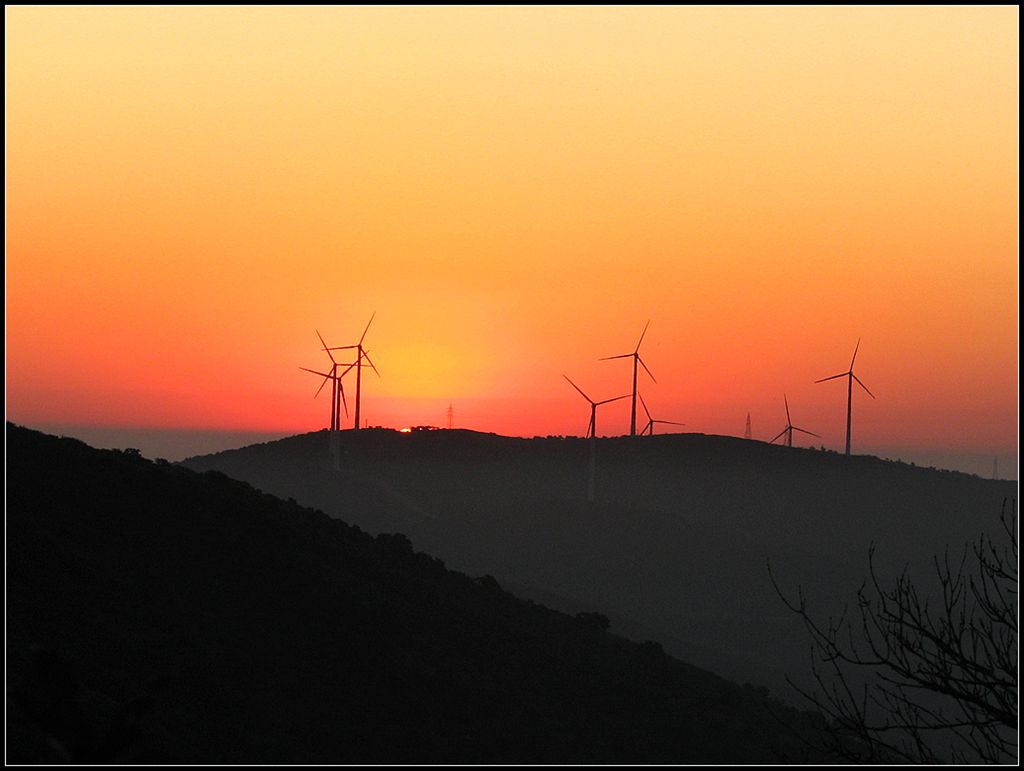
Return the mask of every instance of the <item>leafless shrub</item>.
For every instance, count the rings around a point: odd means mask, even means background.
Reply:
[[[857,609],[821,623],[812,618],[803,591],[798,587],[795,600],[784,595],[768,568],[775,590],[788,608],[801,617],[812,639],[812,673],[817,686],[812,691],[789,683],[829,719],[827,749],[855,762],[968,762],[1005,763],[1017,760],[1017,598],[1018,558],[1016,502],[1004,503],[1000,516],[1002,531],[997,542],[985,534],[964,549],[958,560],[947,554],[934,560],[940,589],[933,598],[920,592],[905,567],[890,589],[881,584],[874,563],[875,545],[869,549],[869,576],[857,593]]]

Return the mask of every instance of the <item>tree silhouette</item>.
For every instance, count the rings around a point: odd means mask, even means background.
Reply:
[[[905,568],[889,589],[876,576],[873,544],[869,551],[870,576],[857,593],[857,613],[820,623],[813,619],[799,587],[795,601],[785,596],[771,575],[774,588],[788,608],[801,617],[812,639],[812,670],[817,686],[813,692],[789,683],[830,719],[830,749],[855,762],[936,762],[943,758],[959,762],[1007,763],[1017,758],[1017,557],[1016,501],[1008,509],[1005,500],[1000,515],[1002,531],[998,544],[985,534],[964,549],[960,559],[933,558],[941,592],[933,599],[920,591]],[[864,672],[867,681],[857,681],[855,671]]]

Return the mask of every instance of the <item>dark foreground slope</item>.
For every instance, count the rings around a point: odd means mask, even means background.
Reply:
[[[744,688],[670,658],[655,643],[633,644],[603,632],[599,623],[564,615],[507,594],[491,579],[472,579],[411,548],[402,536],[373,537],[328,515],[271,497],[217,473],[200,473],[7,425],[7,761],[333,762],[763,762],[807,759],[776,718],[795,725],[805,717]]]
[[[654,638],[683,659],[737,680],[750,680],[782,693],[785,674],[811,686],[806,630],[779,600],[768,577],[767,560],[788,592],[802,585],[818,618],[840,613],[866,577],[868,546],[877,544],[875,563],[884,579],[908,564],[923,588],[931,584],[933,557],[951,546],[954,554],[984,531],[997,531],[1002,499],[1015,495],[1017,485],[856,456],[696,434],[598,440],[596,504],[585,501],[588,442],[572,438],[520,439],[463,431],[367,431],[341,433],[342,460],[337,470],[330,464],[325,431],[184,461],[193,470],[217,469],[279,495],[292,497],[373,532],[400,530],[417,546],[470,573],[487,572],[534,599],[569,611],[598,609],[613,617],[613,629],[638,639]]]

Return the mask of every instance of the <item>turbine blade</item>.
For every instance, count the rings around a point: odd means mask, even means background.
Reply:
[[[359,345],[362,344],[369,327],[373,320],[375,316],[375,310],[371,316],[371,317],[371,318],[367,324],[361,337],[360,336]]]
[[[338,384],[341,391],[341,396],[345,412],[346,418],[350,415],[347,407],[347,403],[344,390],[343,383],[339,380]]]
[[[674,425],[683,426],[687,425],[685,423],[672,421],[662,420],[654,420],[653,423],[660,423]]]
[[[380,378],[380,374],[370,358],[367,351],[363,350],[363,355],[366,359],[370,366]]]
[[[791,426],[791,421],[790,412],[788,406],[788,399],[784,393],[784,400],[786,409],[787,419],[787,424]]]
[[[619,355],[600,358],[599,360],[608,360],[633,357],[635,355],[632,353],[626,354]]]
[[[851,361],[850,371],[852,372],[854,363],[859,347],[860,341],[859,337]]]
[[[315,330],[321,342],[324,347],[323,349],[327,352],[333,364],[335,361],[333,356],[330,352],[331,349],[327,347],[326,343],[323,339],[318,330]]]
[[[345,376],[351,370],[356,367],[356,362],[348,365],[346,369],[339,375],[337,377],[339,380]]]
[[[594,403],[596,405],[601,405],[619,400],[630,397],[632,394],[627,394],[622,396],[621,396],[601,401]]]
[[[806,434],[820,438],[822,438],[821,436],[815,433],[794,426],[791,430],[799,431]]]
[[[358,345],[349,345],[345,346],[338,346],[327,348],[322,349],[324,350],[345,350],[358,348]]]
[[[858,383],[873,399],[875,398],[871,391],[864,385],[856,375],[851,375]]]
[[[299,369],[327,378],[331,377],[330,374],[317,371],[303,367],[299,367]]]
[[[637,360],[650,377],[653,382],[657,382],[655,378],[646,365],[643,361],[639,354],[634,354]]]
[[[648,320],[641,335],[637,345],[633,353],[637,353],[650,323],[650,320]]]
[[[594,402],[572,381],[567,376],[563,374],[563,377],[583,396],[586,400],[592,404],[594,404]]]
[[[814,381],[816,383],[826,382],[830,380],[848,376],[851,373],[847,372],[848,373],[842,373]]]
[[[769,443],[773,443],[778,439],[784,435],[786,434],[789,429],[788,425],[787,428],[785,428],[778,434],[772,439],[771,439]]]
[[[652,417],[641,394],[640,395],[638,391],[638,395],[640,399],[643,409],[649,420],[652,420]]]
[[[654,421],[650,419],[648,423],[641,432],[641,436],[648,432],[653,436],[653,425]]]
[[[314,400],[318,396],[323,387],[331,378],[328,374],[321,383],[314,395]]]

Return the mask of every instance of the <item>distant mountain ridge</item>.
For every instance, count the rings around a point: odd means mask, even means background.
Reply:
[[[860,456],[847,457],[831,451],[784,447],[730,437],[683,434],[598,439],[596,504],[585,502],[588,440],[558,437],[521,439],[454,429],[412,432],[372,429],[340,432],[341,469],[330,465],[326,430],[182,461],[195,470],[216,469],[273,493],[311,505],[373,532],[402,531],[423,549],[468,572],[490,572],[536,599],[564,598],[564,608],[593,607],[608,613],[621,629],[639,628],[685,658],[733,679],[758,681],[781,691],[787,674],[798,680],[809,673],[804,628],[783,606],[768,581],[768,560],[785,587],[803,586],[822,613],[840,612],[866,576],[868,547],[877,543],[877,565],[884,576],[909,564],[922,578],[931,576],[933,556],[949,547],[956,550],[997,524],[1002,499],[1016,496],[1016,484]]]
[[[473,579],[412,548],[405,536],[369,534],[312,509],[266,495],[221,474],[147,461],[131,451],[103,451],[7,424],[7,762],[356,763],[697,763],[819,760],[784,728],[817,725],[808,716],[665,655],[656,643],[633,644],[604,632],[601,614],[569,616],[511,596],[491,578]]]

